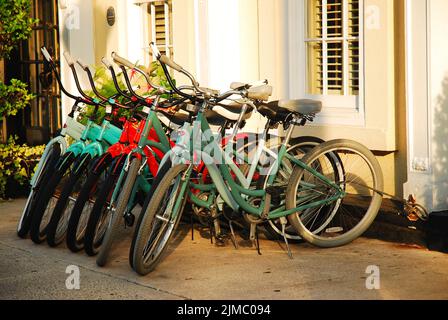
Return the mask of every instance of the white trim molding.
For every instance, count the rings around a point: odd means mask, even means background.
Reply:
[[[448,10],[448,2],[444,0],[424,0],[420,1],[406,0],[406,76],[407,120],[408,168],[408,180],[404,187],[405,194],[414,194],[419,202],[432,211],[448,210],[448,169],[446,162],[448,155],[447,143],[448,101],[448,47],[445,40],[447,23],[444,13]]]

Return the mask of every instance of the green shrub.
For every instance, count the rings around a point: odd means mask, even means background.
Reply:
[[[7,144],[0,144],[0,199],[5,197],[7,183],[10,178],[14,179],[19,185],[23,186],[27,184],[30,180],[37,167],[37,165],[43,153],[45,146],[30,147],[24,144],[22,145],[16,144],[18,137],[9,137]]]
[[[16,115],[18,111],[24,108],[29,105],[31,100],[35,98],[35,96],[29,93],[27,89],[27,85],[19,80],[13,78],[10,85],[7,85],[0,81],[0,119],[5,116]]]
[[[10,52],[15,48],[16,48],[20,41],[28,39],[31,34],[33,25],[39,21],[30,17],[31,1],[29,0],[0,0],[0,59],[5,58],[9,58]]]

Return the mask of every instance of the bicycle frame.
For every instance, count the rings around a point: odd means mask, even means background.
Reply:
[[[210,192],[216,190],[226,204],[235,211],[241,209],[250,214],[257,216],[262,217],[266,203],[266,190],[257,190],[249,189],[255,171],[258,165],[264,145],[264,141],[267,131],[263,134],[262,143],[263,147],[257,153],[255,158],[250,167],[247,178],[230,157],[224,153],[218,143],[213,139],[207,139],[207,145],[212,147],[212,150],[218,150],[219,154],[216,155],[210,155],[201,150],[191,149],[197,139],[191,133],[197,133],[209,132],[210,127],[204,114],[205,106],[203,106],[192,126],[187,126],[183,130],[187,130],[190,148],[186,149],[187,144],[181,139],[172,151],[181,162],[190,166],[185,178],[189,180],[193,170],[193,165],[189,160],[185,161],[184,154],[193,152],[195,157],[199,154],[203,160],[208,170],[213,183],[208,185],[189,183],[192,188]],[[314,169],[287,153],[287,146],[294,126],[291,126],[286,137],[281,146],[278,154],[275,158],[274,166],[268,179],[268,186],[273,184],[281,162],[285,158],[318,178],[330,187],[336,190],[335,195],[324,200],[308,203],[290,210],[285,210],[284,206],[278,208],[273,211],[268,213],[266,219],[275,219],[286,216],[303,210],[328,204],[345,196],[345,192],[336,184]],[[213,201],[203,201],[190,192],[189,195],[191,201],[198,206],[209,208],[213,205]],[[254,207],[244,198],[253,197],[261,198],[262,201],[259,207]],[[214,164],[212,156],[214,156],[224,161],[223,164]],[[174,207],[176,213],[181,203],[179,198]],[[237,181],[232,177],[231,172],[235,174]],[[313,185],[306,186],[311,189]]]
[[[131,210],[135,205],[135,198],[139,189],[146,193],[150,190],[151,186],[147,179],[150,173],[146,164],[147,159],[153,157],[160,163],[161,158],[153,149],[159,150],[165,155],[171,148],[172,144],[165,132],[160,121],[157,116],[156,111],[156,107],[160,98],[156,98],[153,102],[151,109],[149,111],[142,130],[140,128],[137,132],[138,143],[132,145],[133,149],[129,153],[126,158],[123,170],[118,178],[116,186],[111,197],[110,206],[113,207],[118,199],[118,195],[120,191],[120,187],[123,182],[126,173],[133,157],[136,157],[140,159],[146,159],[142,165],[141,172],[143,173],[138,176],[135,184],[131,193],[131,196],[128,202],[127,211]],[[152,139],[150,134],[151,130],[154,130],[155,134],[159,140]]]

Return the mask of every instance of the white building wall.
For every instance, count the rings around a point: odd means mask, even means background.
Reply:
[[[405,194],[415,194],[418,200],[424,204],[430,211],[447,210],[448,206],[448,58],[448,47],[446,43],[446,30],[448,30],[448,21],[445,16],[448,11],[448,2],[443,0],[407,0],[406,4],[407,8],[406,16],[407,22],[407,102],[408,110],[407,114],[408,132],[408,182],[405,186]]]
[[[75,85],[72,74],[63,55],[64,52],[69,52],[73,58],[79,59],[88,64],[92,64],[95,58],[94,43],[93,4],[93,0],[71,0],[69,1],[61,1],[59,5],[60,46],[61,50],[60,54],[61,60],[61,74],[63,83],[70,92],[76,93],[78,92]],[[73,104],[73,100],[63,95],[62,100],[62,121],[65,122],[65,119]],[[87,86],[87,78],[83,73],[79,72],[80,77],[82,82]]]

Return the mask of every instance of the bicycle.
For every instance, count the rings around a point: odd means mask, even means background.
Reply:
[[[30,228],[32,216],[36,204],[37,196],[41,187],[46,185],[53,171],[52,170],[61,157],[68,150],[68,145],[66,137],[70,137],[75,141],[79,141],[83,133],[86,129],[84,125],[76,121],[74,115],[79,108],[80,103],[90,104],[91,102],[70,94],[65,88],[62,83],[53,60],[46,48],[42,46],[41,51],[45,59],[44,60],[55,73],[56,79],[63,93],[75,101],[59,134],[59,135],[49,141],[46,146],[35,172],[30,182],[30,192],[18,223],[17,230],[17,235],[23,239],[28,235]]]
[[[76,249],[72,238],[73,234],[72,229],[77,216],[77,211],[72,215],[73,210],[80,194],[82,188],[88,180],[92,168],[97,168],[96,177],[100,177],[111,163],[107,154],[105,156],[105,149],[115,145],[120,145],[120,140],[125,133],[121,129],[119,139],[117,139],[117,134],[111,125],[112,115],[117,109],[132,109],[136,107],[131,102],[126,104],[119,103],[117,99],[118,95],[116,93],[111,97],[106,97],[101,94],[95,85],[93,77],[89,67],[78,60],[77,62],[87,74],[93,92],[106,106],[106,112],[102,126],[103,130],[99,137],[93,141],[84,149],[67,180],[62,186],[60,195],[53,211],[46,231],[48,244],[53,247],[58,245],[62,242],[67,231],[70,231],[67,242],[70,249]],[[86,96],[86,92],[80,91]],[[70,230],[67,229],[70,225]],[[88,182],[91,183],[92,179]]]
[[[144,130],[147,119],[147,111],[144,109],[149,107],[150,100],[136,95],[134,91],[124,92],[119,86],[117,77],[112,65],[104,58],[101,60],[110,72],[117,92],[122,96],[133,102],[136,109],[140,105],[144,106],[142,111],[134,110],[124,124],[124,128],[119,142],[111,146],[89,173],[86,182],[83,186],[76,201],[69,220],[67,232],[67,245],[71,251],[77,252],[84,248],[89,255],[95,255],[98,250],[104,230],[99,225],[102,209],[105,205],[110,190],[112,190],[129,154],[136,148],[141,135]],[[163,151],[154,146],[150,149],[145,149],[148,160],[146,164],[149,172],[144,172],[145,175],[155,175],[159,166],[155,157],[161,158],[163,155]],[[156,143],[160,143],[157,130],[150,128],[147,139]],[[141,180],[140,190],[146,190],[149,177]],[[133,225],[132,216],[129,215],[125,217],[127,225]],[[98,186],[97,181],[102,173],[104,176],[102,185]],[[184,119],[179,114],[173,114],[173,119]],[[130,83],[130,79],[124,74],[126,84]],[[107,172],[108,166],[104,164],[110,164],[110,172]],[[133,90],[131,85],[128,90]],[[152,153],[156,153],[156,157]],[[98,232],[98,229],[103,231]]]
[[[383,179],[381,169],[376,159],[368,149],[356,142],[347,140],[335,140],[326,142],[316,147],[300,160],[287,153],[287,146],[296,125],[304,125],[322,110],[321,102],[306,100],[283,100],[266,104],[272,89],[267,86],[238,91],[234,90],[221,94],[201,89],[193,76],[167,57],[159,53],[156,46],[151,44],[154,55],[159,60],[174,91],[182,96],[189,96],[176,88],[167,70],[167,66],[186,75],[191,80],[196,98],[201,97],[202,103],[192,126],[185,126],[185,141],[176,144],[171,153],[177,164],[166,173],[154,193],[138,229],[134,234],[135,245],[130,249],[131,265],[137,273],[144,275],[153,270],[161,258],[180,220],[187,198],[203,206],[210,205],[199,201],[189,191],[191,187],[211,190],[216,189],[225,204],[234,212],[241,212],[252,217],[255,224],[274,219],[286,218],[302,238],[311,243],[323,247],[339,246],[351,242],[365,231],[373,221],[380,207],[382,199]],[[194,149],[194,143],[209,127],[204,114],[208,108],[234,94],[240,95],[245,103],[255,107],[273,123],[289,124],[287,132],[267,181],[267,188],[258,190],[250,188],[252,178],[251,173],[255,172],[259,158],[255,158],[247,177],[215,141],[207,139],[217,154],[208,154],[200,149]],[[349,228],[347,223],[343,228],[339,226],[329,227],[329,223],[333,222],[341,211],[345,214],[343,202],[347,199],[356,205],[355,191],[365,191],[360,197],[367,205],[362,208],[363,213],[361,218]],[[352,158],[357,155],[363,160],[367,170],[363,173],[370,173],[370,180],[357,181],[361,171],[350,172],[352,168],[344,163],[342,173],[334,170],[332,165],[327,162],[335,153],[341,159],[348,160],[348,154]],[[193,150],[206,164],[213,182],[212,186],[196,185],[191,182],[194,166],[192,152]],[[279,167],[283,165],[283,158],[294,165],[291,177],[287,184],[274,185]],[[285,205],[272,203],[279,195],[279,190],[285,190]],[[314,227],[326,226],[319,232],[314,232]],[[222,161],[215,164],[212,156]],[[326,216],[319,217],[322,208]],[[327,205],[337,209],[328,211]],[[231,172],[235,172],[236,180],[232,177]],[[282,222],[283,235],[286,225]],[[270,128],[268,123],[264,133]]]
[[[48,230],[55,238],[50,239],[50,243],[56,245],[59,241],[64,232],[64,227],[58,227],[59,223],[55,222],[56,218],[51,221],[61,191],[72,171],[76,168],[84,166],[95,155],[103,153],[103,145],[97,141],[103,141],[107,144],[114,143],[118,140],[121,134],[121,130],[109,122],[107,118],[103,119],[102,125],[98,126],[95,122],[98,109],[100,105],[107,107],[104,103],[97,99],[92,99],[83,92],[74,66],[75,63],[67,52],[64,55],[73,74],[78,90],[83,97],[82,102],[88,105],[94,106],[93,114],[88,118],[85,128],[81,135],[80,139],[71,145],[55,165],[54,170],[49,178],[45,189],[41,189],[36,195],[36,204],[32,217],[30,227],[30,233],[32,241],[38,244],[43,242],[46,238]],[[52,226],[51,231],[48,227],[50,222],[52,222]],[[64,197],[68,194],[63,194]]]

